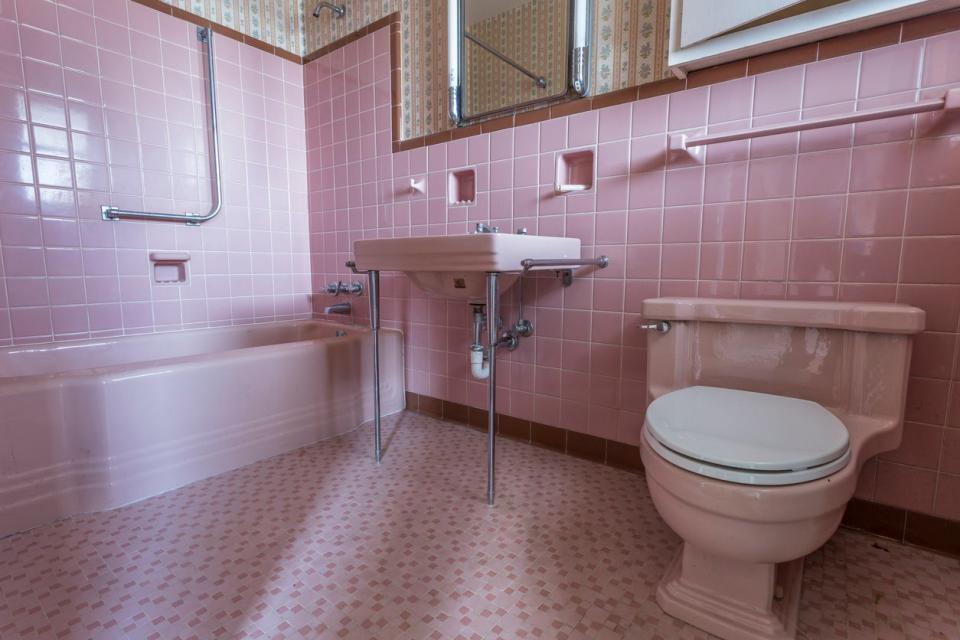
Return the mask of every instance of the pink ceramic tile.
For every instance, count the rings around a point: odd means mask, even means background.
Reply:
[[[742,255],[742,248],[741,243],[709,242],[701,245],[700,256],[700,266],[699,279],[704,280],[739,280]]]
[[[598,111],[593,110],[569,116],[566,120],[568,128],[567,139],[567,144],[572,147],[578,147],[596,144],[598,139]]]
[[[666,123],[668,103],[668,96],[659,96],[634,102],[631,107],[631,136],[641,136],[662,133],[666,131],[667,127]]]
[[[846,219],[846,235],[851,236],[895,236],[901,234],[903,227],[904,216],[907,200],[907,191],[884,191],[850,194],[848,198],[848,209]]]
[[[955,31],[933,37],[926,40],[922,73],[922,86],[929,86],[941,85],[960,81],[960,71],[953,62],[960,53],[960,34]]]
[[[803,90],[803,104],[805,108],[834,103],[853,101],[857,96],[857,87],[861,53],[856,53],[813,63],[806,65]]]
[[[755,79],[754,102],[754,114],[758,116],[797,110],[801,107],[804,67],[793,67],[770,72],[758,75]]]
[[[835,238],[842,236],[846,198],[842,196],[824,196],[826,197],[797,198],[794,205],[794,216],[793,239],[801,239]]]
[[[744,226],[744,240],[781,240],[790,238],[791,222],[793,206],[792,200],[765,200],[747,202]]]
[[[960,190],[953,188],[935,188],[910,191],[907,203],[907,217],[904,229],[905,235],[960,235],[960,223],[957,216],[944,214],[948,211],[957,211],[960,206]]]
[[[670,170],[665,173],[664,204],[670,206],[693,204],[701,201],[703,196],[704,168],[691,168]]]
[[[715,203],[745,200],[747,176],[747,163],[741,162],[707,165],[705,170],[704,203]]]
[[[813,240],[811,241],[800,241],[792,243],[789,270],[789,278],[794,281],[809,282],[829,282],[838,280],[840,271],[842,243],[838,240]]]
[[[797,154],[799,135],[795,133],[786,133],[777,135],[754,138],[749,141],[750,147],[749,155],[751,159]],[[753,126],[762,126],[796,121],[800,119],[801,111],[790,111],[761,116],[755,115],[753,119]]]
[[[681,206],[679,207],[666,207],[663,211],[662,243],[682,243],[696,242],[700,241],[701,217],[701,206]]]
[[[699,245],[692,243],[687,244],[667,244],[662,247],[661,258],[661,272],[660,277],[664,279],[696,279],[699,271]]]
[[[709,90],[706,86],[696,89],[670,94],[669,101],[668,130],[673,131],[705,126],[707,119],[707,105]]]
[[[630,144],[626,139],[614,142],[610,142],[599,145],[597,149],[597,173],[599,177],[607,177],[625,175],[629,172],[630,158]]]
[[[851,153],[849,149],[836,150],[817,153],[801,154],[798,159],[796,192],[796,196],[821,195],[843,193],[848,190],[851,159]]]
[[[854,239],[845,241],[843,251],[843,263],[841,277],[845,282],[873,282],[884,283],[897,281],[900,260],[901,240],[897,239]]]
[[[743,262],[741,276],[742,280],[757,280],[762,281],[767,280],[780,281],[786,277],[788,246],[786,242],[746,242],[743,246]]]
[[[745,203],[709,204],[703,207],[702,220],[702,242],[733,241],[742,240],[743,234],[745,211]]]
[[[892,143],[855,148],[853,151],[850,190],[855,191],[863,191],[883,189],[895,189],[907,187],[911,154],[911,145],[907,143]]]
[[[960,162],[957,162],[957,155],[960,148],[960,135],[946,137],[918,140],[915,146],[911,169],[911,186],[922,187],[960,184]]]
[[[794,156],[782,156],[778,157],[751,160],[749,164],[747,197],[751,200],[755,199],[778,198],[793,196],[794,186],[798,158]]]
[[[746,119],[751,116],[754,78],[749,77],[716,84],[710,87],[708,120],[710,124]]]
[[[934,284],[960,284],[960,236],[907,238],[903,240],[902,272],[900,277],[902,282]]]
[[[598,141],[602,143],[631,137],[632,106],[629,102],[600,110],[599,115]]]
[[[885,503],[906,509],[928,513],[932,511],[936,480],[936,476],[934,472],[881,461],[878,466],[877,485],[877,495],[882,496],[881,500]]]
[[[914,89],[918,86],[920,63],[923,52],[923,40],[914,41],[864,52],[862,61],[859,93],[859,97],[869,97]]]

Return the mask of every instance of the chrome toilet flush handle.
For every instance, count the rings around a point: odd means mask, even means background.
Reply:
[[[646,322],[638,324],[638,328],[646,330],[657,331],[658,333],[665,334],[670,330],[671,326],[670,322],[665,320],[659,320],[661,321]]]

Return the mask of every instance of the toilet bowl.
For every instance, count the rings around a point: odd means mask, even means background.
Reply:
[[[720,637],[733,640],[795,638],[804,557],[825,543],[838,527],[866,458],[899,446],[912,336],[923,328],[924,312],[906,305],[663,298],[643,301],[644,318],[668,322],[669,331],[649,335],[647,367],[649,405],[642,431],[640,449],[650,493],[661,518],[684,540],[657,590],[657,602],[668,613]]]

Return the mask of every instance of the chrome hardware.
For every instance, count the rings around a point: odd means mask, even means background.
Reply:
[[[572,284],[574,276],[573,271],[570,267],[585,266],[595,266],[602,269],[609,266],[609,259],[605,254],[595,258],[571,259],[527,259],[521,260],[521,264],[524,274],[532,269],[540,267],[559,267],[556,271],[557,276],[561,278],[562,286],[567,287]]]
[[[326,314],[332,314],[347,315],[351,314],[352,310],[351,303],[339,303],[329,306],[325,307],[323,313]]]
[[[658,333],[665,334],[670,330],[671,326],[670,322],[665,320],[658,321],[639,323],[638,328],[645,330],[657,331]]]
[[[326,286],[326,292],[331,295],[338,296],[341,294],[350,294],[356,296],[362,295],[363,289],[363,285],[358,281],[351,283],[347,283],[340,281],[336,282],[330,283]]]
[[[213,181],[213,200],[210,211],[206,214],[190,213],[170,213],[126,210],[110,205],[101,205],[101,216],[103,220],[112,221],[127,219],[183,222],[191,226],[196,226],[213,218],[219,214],[222,208],[223,198],[219,128],[218,123],[215,56],[212,29],[197,27],[197,39],[207,44],[207,86],[210,98],[209,113],[212,140],[211,151],[214,172]]]
[[[589,78],[590,74],[589,63],[589,48],[588,46],[574,48],[571,58],[571,85],[575,93],[579,96],[585,96],[589,90]]]
[[[533,333],[534,328],[532,322],[526,319],[520,318],[514,325],[513,331],[520,337],[530,337]]]
[[[335,333],[335,337],[343,337],[347,336],[347,332],[344,330],[336,330]]]
[[[535,73],[501,52],[489,44],[479,39],[470,33],[464,32],[462,36],[513,68],[532,79],[537,87],[542,89],[547,87],[547,80],[542,76]]]
[[[528,235],[528,229],[524,227],[516,229],[516,234],[519,235]]]
[[[346,11],[346,7],[343,3],[338,5],[330,2],[319,2],[315,7],[312,13],[313,17],[319,18],[322,8],[329,8],[333,13],[335,18],[344,18]]]
[[[484,223],[478,222],[476,224],[474,234],[487,233],[500,233],[500,228],[496,226],[490,226]]]

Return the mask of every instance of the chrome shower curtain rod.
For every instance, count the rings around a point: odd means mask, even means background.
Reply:
[[[214,175],[215,184],[214,197],[210,211],[206,214],[186,213],[168,213],[126,210],[108,205],[101,205],[101,213],[104,220],[114,220],[128,219],[182,222],[191,225],[198,225],[215,217],[220,213],[222,206],[222,186],[220,144],[217,111],[215,60],[213,41],[213,33],[211,29],[197,27],[197,39],[207,45],[208,86],[210,101],[210,117],[213,141]]]

